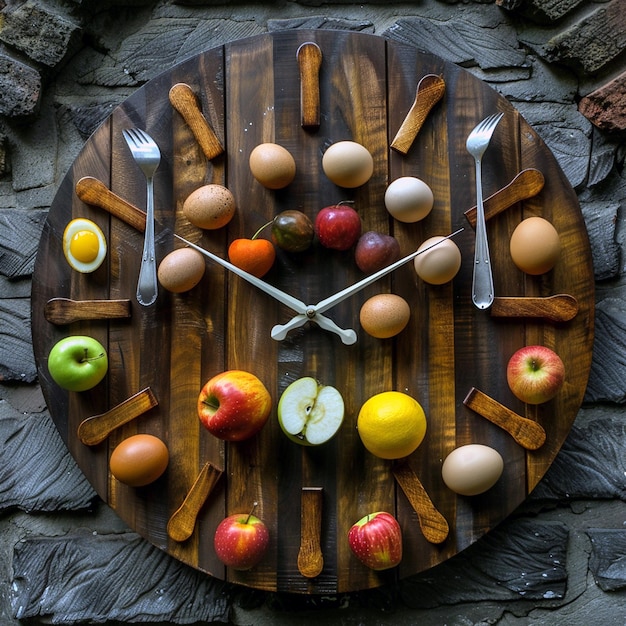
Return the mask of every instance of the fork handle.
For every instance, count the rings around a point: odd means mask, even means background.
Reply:
[[[477,203],[474,261],[472,291],[472,300],[475,306],[480,309],[488,309],[494,301],[494,289],[492,272],[486,228],[482,188],[482,171],[480,159],[475,159],[476,167],[476,181]]]
[[[144,306],[150,306],[155,302],[158,292],[155,247],[154,220],[154,199],[153,180],[151,177],[147,179],[147,201],[146,224],[143,250],[136,295],[138,303]]]

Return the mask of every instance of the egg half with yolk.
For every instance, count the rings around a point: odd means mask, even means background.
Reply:
[[[76,218],[69,222],[65,229],[63,237],[63,249],[66,259],[71,267],[77,271],[87,273],[95,271],[102,263],[106,255],[107,246],[104,234],[97,224],[87,218]]]

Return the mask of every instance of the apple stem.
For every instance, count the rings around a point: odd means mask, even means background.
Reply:
[[[273,219],[272,221],[266,223],[258,229],[252,237],[253,238],[250,239],[255,240],[264,229],[269,226],[273,223]]]
[[[343,200],[339,202],[338,201],[337,206],[340,206],[346,204],[354,205],[356,201],[352,200]]]
[[[247,524],[249,523],[250,518],[253,514],[255,510],[258,505],[258,502],[254,501],[253,506],[246,519],[244,523]]]
[[[82,363],[87,362],[98,360],[104,357],[105,355],[104,353],[100,353],[99,355],[92,357],[88,357],[88,349],[84,348],[84,356],[81,360]]]

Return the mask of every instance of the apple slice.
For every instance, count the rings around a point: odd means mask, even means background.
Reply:
[[[338,431],[343,421],[344,415],[344,401],[338,390],[331,386],[326,386],[319,383],[312,377],[303,377],[290,384],[285,390],[280,398],[277,411],[279,423],[282,429],[291,440],[302,445],[316,446],[324,443],[331,439]]]

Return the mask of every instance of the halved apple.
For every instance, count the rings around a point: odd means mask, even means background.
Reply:
[[[287,436],[293,441],[302,445],[316,446],[324,443],[331,439],[338,431],[343,421],[344,415],[344,401],[338,390],[331,386],[322,385],[312,377],[303,377],[290,384],[284,391],[279,401],[277,412],[279,424]]]

